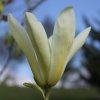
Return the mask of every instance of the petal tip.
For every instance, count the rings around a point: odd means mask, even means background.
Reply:
[[[25,12],[25,16],[27,16],[32,13],[29,12]]]
[[[73,10],[75,8],[71,6],[70,6],[67,8]]]
[[[70,6],[71,7],[67,7],[62,11],[69,11],[67,10],[71,11],[74,11],[74,7]]]
[[[85,30],[84,30],[87,34],[88,35],[90,33],[91,29],[91,27],[89,27]]]
[[[91,30],[91,26],[87,28],[90,32]]]
[[[8,21],[13,18],[12,14],[8,14]]]
[[[36,20],[36,19],[35,15],[30,12],[26,12],[25,15],[24,19],[27,19]]]

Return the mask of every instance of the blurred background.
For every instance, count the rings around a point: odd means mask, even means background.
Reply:
[[[33,76],[26,58],[14,40],[9,29],[7,18],[8,14],[10,13],[19,21],[22,26],[24,26],[23,20],[24,14],[26,11],[31,12],[41,21],[47,33],[47,35],[49,38],[52,34],[53,29],[56,19],[59,14],[64,8],[69,6],[73,6],[75,11],[76,17],[76,35],[82,31],[87,27],[91,25],[92,29],[88,37],[86,42],[82,48],[78,52],[69,63],[66,68],[65,72],[62,78],[54,88],[52,91],[53,92],[50,98],[52,100],[100,100],[100,0],[48,0],[0,0],[0,100],[42,100],[42,97],[37,91],[26,88],[22,85],[25,82],[34,82]]]

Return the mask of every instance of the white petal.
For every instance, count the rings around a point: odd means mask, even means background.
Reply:
[[[28,59],[28,60],[30,64],[30,66],[34,74],[35,78],[39,83],[44,84],[44,78],[42,70],[38,63],[37,58],[36,60],[36,55],[34,51],[34,47],[33,49],[32,44],[28,36],[28,35],[22,28],[16,20],[12,15],[9,15],[8,18],[9,25],[13,36],[16,41],[25,54]]]
[[[46,73],[45,77],[46,76],[47,78],[48,71],[50,60],[50,47],[48,39],[45,31],[41,23],[36,19],[34,15],[28,12],[27,12],[25,16],[25,22],[27,31],[31,40],[33,46],[35,50],[38,60],[41,65],[41,67],[45,68],[44,69],[44,73]]]
[[[49,37],[49,43],[51,47],[52,41],[52,36]]]
[[[66,60],[65,67],[66,65],[69,61],[75,54],[83,45],[84,44],[89,33],[91,29],[91,27],[88,28],[83,31],[74,39],[72,47],[68,56]]]
[[[61,74],[64,68],[65,61],[70,49],[71,48],[74,37],[75,29],[75,18],[73,8],[69,7],[71,8],[67,8],[63,10],[58,18],[54,28],[53,36],[52,37],[51,52],[51,63],[50,67],[49,80],[48,79],[49,85],[53,85],[56,84],[57,81],[61,78]],[[56,76],[55,74],[56,72]]]

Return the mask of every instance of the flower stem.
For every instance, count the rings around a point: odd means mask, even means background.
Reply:
[[[44,92],[44,97],[43,95],[44,100],[49,100],[50,92],[50,90],[49,89],[45,89]]]

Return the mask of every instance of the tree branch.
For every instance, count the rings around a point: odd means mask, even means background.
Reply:
[[[8,56],[6,61],[1,71],[0,72],[0,77],[2,75],[5,70],[6,70],[11,59],[11,50],[8,51]]]
[[[39,6],[45,1],[47,0],[40,0],[40,1],[36,3],[37,4],[31,7],[29,7],[27,11],[32,12],[30,11],[34,10]]]

